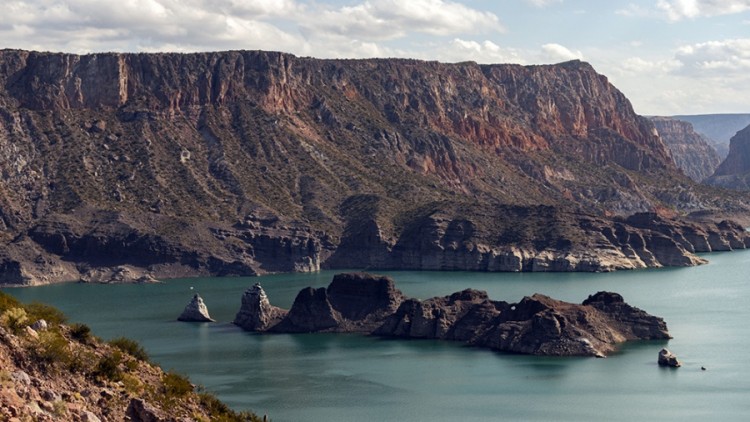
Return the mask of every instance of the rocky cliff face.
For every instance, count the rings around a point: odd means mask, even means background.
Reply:
[[[261,328],[245,328],[252,331],[269,332],[357,332],[389,337],[438,339],[463,342],[475,346],[516,353],[558,356],[603,356],[615,350],[616,345],[629,340],[670,339],[665,322],[625,303],[620,294],[603,292],[590,296],[580,305],[560,301],[538,294],[525,298],[517,304],[490,300],[485,292],[469,289],[444,297],[438,297],[422,301],[403,297],[390,278],[358,273],[337,275],[327,289],[303,289],[284,318],[274,325]],[[242,314],[260,311],[246,306],[243,300]]]
[[[639,261],[599,264],[609,258],[590,253],[595,242],[581,222],[595,220],[599,226],[613,226],[612,217],[647,211],[710,212],[747,212],[746,198],[729,198],[697,188],[676,170],[652,123],[634,113],[627,99],[588,64],[577,61],[548,66],[446,64],[408,60],[320,60],[264,51],[181,54],[97,54],[84,56],[7,50],[0,51],[0,243],[0,280],[6,283],[31,284],[76,279],[102,281],[197,275],[242,275],[339,267],[474,268],[492,270],[635,268]],[[569,256],[596,264],[551,264]],[[547,230],[546,214],[562,226]],[[446,232],[446,243],[434,245]]]
[[[710,140],[704,136],[694,131],[690,123],[670,118],[660,117],[652,117],[651,120],[670,153],[676,165],[689,177],[697,182],[700,182],[712,175],[721,162],[718,153],[710,144]]]
[[[706,181],[706,183],[731,189],[741,190],[745,191],[750,190],[750,126],[739,131],[731,140],[729,153],[726,158],[717,169],[713,175]]]

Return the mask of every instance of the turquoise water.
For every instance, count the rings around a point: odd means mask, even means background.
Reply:
[[[243,332],[229,323],[239,308],[242,291],[259,280],[273,304],[288,308],[301,287],[327,285],[335,272],[275,275],[258,278],[213,278],[173,280],[157,285],[93,285],[73,284],[4,290],[25,301],[41,301],[60,307],[73,321],[86,323],[102,338],[126,336],[139,340],[158,364],[189,375],[194,382],[202,384],[236,409],[251,409],[260,414],[267,413],[275,421],[343,421],[570,420],[648,420],[671,421],[696,420],[750,420],[750,250],[707,255],[711,264],[693,268],[621,272],[610,274],[516,274],[441,272],[388,272],[406,295],[422,298],[448,294],[469,287],[487,290],[491,297],[513,302],[536,292],[578,303],[599,289],[620,292],[628,302],[665,319],[674,338],[668,342],[643,342],[625,345],[620,352],[606,359],[580,358],[545,358],[506,354],[433,341],[386,340],[355,335],[312,334],[302,335],[260,335]],[[200,292],[217,324],[176,323],[175,319],[195,292]],[[657,352],[666,344],[685,364],[677,370],[657,367]]]

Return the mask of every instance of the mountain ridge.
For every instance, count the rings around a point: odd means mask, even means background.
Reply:
[[[453,64],[402,59],[322,60],[262,51],[145,54],[105,53],[84,56],[4,50],[0,54],[0,237],[5,243],[0,269],[7,283],[37,283],[76,279],[111,281],[137,279],[145,273],[165,277],[196,275],[244,275],[284,271],[313,271],[322,267],[363,267],[510,270],[606,270],[666,265],[692,265],[702,261],[690,255],[701,242],[681,242],[666,234],[626,223],[631,214],[649,212],[662,221],[674,221],[674,230],[738,239],[734,247],[744,243],[743,236],[720,228],[712,221],[680,222],[681,216],[747,216],[748,198],[733,198],[695,184],[680,174],[649,119],[636,115],[626,97],[588,64],[577,61],[540,66]],[[661,260],[644,244],[664,249]]]

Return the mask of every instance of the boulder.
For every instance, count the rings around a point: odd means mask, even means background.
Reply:
[[[209,316],[208,310],[202,298],[196,293],[178,318],[179,321],[194,322],[211,322],[215,321]]]
[[[40,319],[33,323],[31,326],[34,330],[38,332],[41,331],[46,331],[48,328],[48,324],[45,319]]]
[[[658,365],[668,367],[680,367],[681,363],[676,356],[672,352],[665,348],[660,350],[658,357]]]
[[[132,398],[126,411],[126,414],[132,422],[165,422],[173,419],[168,417],[163,411],[146,402],[145,400],[137,398]]]

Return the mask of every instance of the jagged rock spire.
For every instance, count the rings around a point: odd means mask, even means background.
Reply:
[[[208,309],[200,295],[196,293],[178,318],[179,321],[198,322],[213,322],[214,320],[209,315]]]
[[[233,322],[235,324],[246,330],[253,331],[264,331],[281,321],[286,315],[287,311],[271,305],[264,290],[259,283],[255,283],[252,287],[248,288],[244,293],[242,297],[242,305]]]

